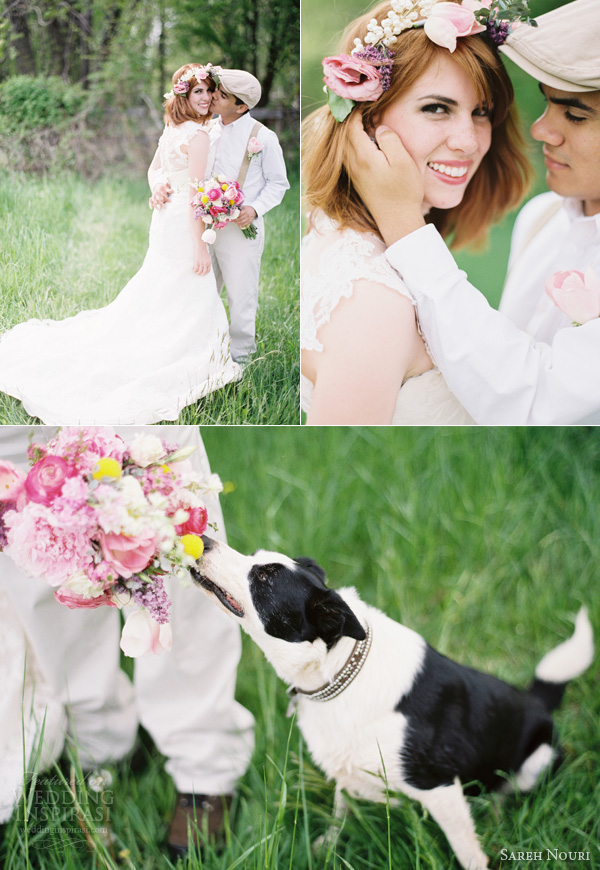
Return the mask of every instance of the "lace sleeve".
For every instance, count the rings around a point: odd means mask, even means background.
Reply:
[[[301,293],[302,297],[301,316],[301,348],[322,351],[323,347],[317,337],[318,329],[329,321],[332,313],[341,300],[352,296],[355,283],[362,279],[381,284],[400,293],[414,303],[410,294],[396,271],[390,265],[384,255],[383,243],[373,235],[350,230],[328,232],[324,235],[317,229],[312,229],[303,243]]]

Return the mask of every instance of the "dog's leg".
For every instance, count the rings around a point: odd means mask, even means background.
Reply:
[[[488,866],[488,860],[481,848],[467,801],[463,793],[460,782],[457,778],[452,786],[442,786],[429,790],[421,790],[411,789],[409,796],[413,797],[421,802],[438,824],[447,838],[457,858],[465,870],[485,870]]]
[[[323,848],[328,849],[335,841],[339,835],[340,830],[347,811],[347,805],[340,787],[336,785],[336,788],[333,807],[333,821],[324,834],[315,839],[312,844],[313,851],[316,853],[320,852]]]
[[[512,794],[516,789],[523,794],[532,790],[546,771],[559,761],[561,752],[546,743],[539,746],[524,762],[512,779],[504,782],[499,790],[502,794]]]

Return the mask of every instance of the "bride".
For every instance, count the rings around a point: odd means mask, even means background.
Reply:
[[[490,225],[518,203],[525,193],[530,170],[515,115],[512,86],[491,39],[469,10],[454,2],[387,0],[353,22],[346,31],[341,54],[323,61],[330,103],[310,115],[303,128],[303,176],[310,213],[302,260],[302,401],[308,424],[473,424],[472,419],[448,389],[420,333],[413,302],[402,281],[384,257],[385,245],[349,174],[350,132],[359,122],[373,139],[376,129],[390,128],[399,134],[406,149],[421,170],[424,186],[423,215],[457,246],[483,241]]]
[[[48,424],[140,424],[177,419],[182,408],[241,376],[239,366],[230,358],[228,324],[224,306],[217,292],[209,253],[201,237],[205,225],[192,217],[190,179],[203,179],[218,127],[211,126],[211,98],[216,85],[211,73],[213,67],[187,64],[173,74],[173,89],[165,98],[165,128],[147,176],[154,196],[168,185],[172,191],[168,204],[153,211],[148,251],[141,268],[110,305],[100,309],[84,311],[63,321],[31,320],[15,326],[0,339],[0,390],[21,400],[28,413]]]

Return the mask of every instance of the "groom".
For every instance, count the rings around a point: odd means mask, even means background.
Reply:
[[[230,180],[237,180],[246,195],[239,218],[217,231],[215,244],[211,246],[211,256],[218,290],[226,289],[230,313],[231,357],[242,364],[256,350],[255,337],[255,321],[258,302],[260,266],[264,243],[264,214],[280,203],[289,186],[283,154],[276,134],[251,116],[250,111],[260,101],[261,85],[253,75],[243,70],[223,69],[219,75],[219,85],[213,94],[211,110],[218,115],[221,132],[218,142],[213,166],[208,166],[208,172],[216,175],[223,174]],[[257,228],[257,236],[254,240],[247,239],[241,231],[251,224]]]
[[[499,312],[491,308],[479,291],[466,281],[433,225],[425,226],[421,211],[422,185],[395,132],[377,131],[378,151],[369,148],[365,132],[356,125],[352,135],[354,177],[360,176],[359,191],[373,216],[388,247],[387,259],[402,276],[417,304],[419,320],[433,356],[449,387],[479,424],[547,424],[600,423],[600,317],[578,327],[570,326],[570,319],[557,310],[545,293],[546,280],[560,271],[575,270],[584,273],[591,266],[600,277],[600,21],[599,0],[576,0],[537,18],[538,28],[519,26],[500,50],[539,82],[548,107],[531,128],[533,138],[544,143],[543,151],[547,168],[546,181],[551,190],[528,203],[518,217],[512,242],[510,270]]]

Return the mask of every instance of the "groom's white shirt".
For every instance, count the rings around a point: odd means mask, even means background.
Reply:
[[[451,390],[479,424],[494,425],[600,423],[600,318],[575,328],[545,294],[545,280],[555,272],[575,269],[584,271],[591,263],[600,274],[600,215],[585,218],[580,201],[564,200],[561,206],[529,243],[528,238],[543,212],[561,198],[551,193],[538,196],[524,207],[517,220],[512,239],[509,275],[499,311],[494,310],[458,267],[438,232],[431,224],[394,243],[387,251],[388,260],[400,274],[416,301],[420,324],[434,359]]]
[[[243,188],[245,195],[244,204],[252,206],[259,217],[281,202],[286,191],[289,187],[283,155],[277,136],[273,131],[262,125],[256,136],[263,147],[261,152],[251,158]],[[212,170],[216,174],[224,174],[231,180],[237,179],[247,148],[248,139],[256,120],[247,111],[238,119],[226,125],[218,118],[220,133],[216,148]]]

